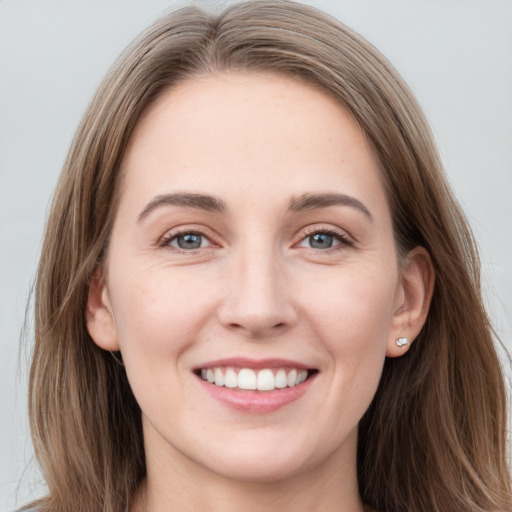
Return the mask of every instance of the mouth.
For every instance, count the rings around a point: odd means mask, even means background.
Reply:
[[[258,368],[250,367],[229,365],[217,365],[195,369],[194,373],[204,381],[221,388],[226,388],[238,391],[248,391],[271,392],[277,390],[283,390],[287,388],[295,388],[314,376],[319,370],[291,366],[263,367]]]
[[[308,367],[298,362],[280,359],[253,360],[244,358],[231,358],[207,363],[194,369],[194,373],[203,390],[217,401],[240,413],[247,414],[270,414],[302,398],[311,388],[319,373],[318,369]]]

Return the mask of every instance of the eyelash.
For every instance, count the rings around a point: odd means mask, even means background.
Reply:
[[[339,244],[329,248],[321,250],[317,249],[322,252],[328,252],[337,250],[341,249],[345,247],[354,247],[354,241],[346,234],[334,229],[330,228],[318,228],[314,227],[316,228],[311,228],[306,231],[300,241],[301,243],[308,238],[316,234],[322,234],[331,236],[339,242]],[[309,248],[314,250],[314,248]]]
[[[208,240],[208,241],[212,246],[217,245],[211,240],[211,236],[208,236],[202,232],[197,230],[189,229],[184,229],[179,231],[169,233],[162,238],[158,244],[159,247],[164,248],[170,248],[178,252],[185,253],[190,253],[194,251],[194,249],[181,249],[170,245],[172,241],[182,236],[187,235],[193,235],[202,237]]]
[[[344,247],[353,247],[355,242],[345,234],[331,228],[311,228],[306,230],[299,242],[299,244],[315,234],[322,234],[331,236],[337,240],[340,244],[324,249],[308,248],[312,250],[317,250],[320,252],[329,252],[342,249]],[[172,248],[172,250],[183,253],[191,253],[198,249],[181,249],[170,245],[171,242],[184,235],[194,235],[204,237],[212,246],[216,245],[209,236],[198,230],[184,229],[179,231],[169,233],[160,240],[158,244],[159,248]]]

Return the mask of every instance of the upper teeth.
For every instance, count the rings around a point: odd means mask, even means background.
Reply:
[[[293,387],[305,381],[308,374],[307,370],[303,370],[291,369],[287,370],[283,369],[274,370],[270,369],[262,369],[258,371],[248,368],[242,368],[240,369],[215,367],[201,370],[201,377],[209,382],[218,386],[224,386],[230,388],[237,388],[247,390],[269,391],[278,388]]]

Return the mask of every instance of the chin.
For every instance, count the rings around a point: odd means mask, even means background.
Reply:
[[[331,454],[345,452],[342,459],[347,460],[346,455],[355,462],[355,450],[351,442],[338,445],[334,442],[321,446],[317,443],[308,442],[312,432],[305,433],[307,437],[288,435],[284,429],[279,435],[272,439],[252,438],[248,435],[244,441],[238,439],[230,445],[224,445],[222,450],[211,450],[209,460],[195,460],[205,468],[222,477],[240,482],[265,484],[283,482],[309,473],[317,468],[326,464],[330,467],[329,461]]]
[[[250,455],[239,457],[235,462],[231,461],[223,464],[218,463],[209,469],[220,476],[231,480],[248,483],[256,483],[265,484],[282,482],[295,477],[309,470],[313,464],[308,464],[303,460],[296,457],[277,457],[264,453],[257,457]]]

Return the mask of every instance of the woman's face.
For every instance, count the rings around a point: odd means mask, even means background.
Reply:
[[[102,281],[92,286],[89,301],[89,331],[102,348],[121,351],[128,377],[142,413],[148,463],[176,465],[244,480],[274,480],[329,465],[354,467],[357,425],[376,392],[385,356],[398,354],[394,339],[403,335],[407,293],[397,261],[390,212],[376,159],[367,140],[347,111],[328,95],[292,79],[271,74],[227,73],[186,81],[164,93],[139,122],[123,161],[124,182]]]

